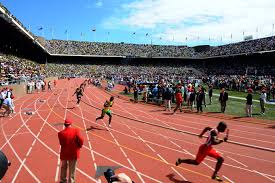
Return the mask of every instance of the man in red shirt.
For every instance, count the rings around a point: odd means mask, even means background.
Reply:
[[[180,109],[180,112],[182,112],[182,101],[183,103],[182,93],[180,89],[178,88],[177,87],[175,96],[176,100],[176,108],[175,108],[173,113],[174,113],[178,110],[176,109]]]
[[[82,136],[80,134],[80,130],[71,127],[72,121],[73,120],[67,119],[66,118],[64,125],[65,127],[66,128],[58,133],[59,142],[61,146],[60,158],[62,163],[61,166],[61,178],[60,183],[67,183],[67,177],[66,179],[67,172],[67,168],[69,165],[69,170],[68,183],[74,183],[75,181],[75,174],[77,159],[79,159],[80,153],[80,148],[82,147],[84,140]]]

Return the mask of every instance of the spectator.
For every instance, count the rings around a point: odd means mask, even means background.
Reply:
[[[192,87],[190,94],[189,101],[190,108],[192,112],[193,110],[194,104],[196,93],[195,95],[195,91]]]
[[[180,109],[180,112],[182,112],[182,104],[183,100],[181,90],[178,88],[177,87],[175,95],[176,99],[176,108],[174,109],[174,113],[178,110],[176,109]]]
[[[164,90],[163,98],[165,102],[165,112],[168,108],[169,111],[171,111],[171,103],[172,93],[169,88],[170,87],[166,87],[165,92]]]
[[[261,112],[262,115],[265,115],[265,110],[266,96],[267,98],[265,88],[263,88],[260,96],[260,100]]]
[[[250,87],[248,90],[248,94],[246,98],[247,99],[246,106],[246,113],[247,117],[252,117],[252,90]]]
[[[203,112],[202,107],[202,105],[204,97],[203,91],[201,87],[199,87],[196,98],[197,112],[198,113],[199,112]]]
[[[275,84],[274,82],[271,89],[272,99],[275,100]]]
[[[220,95],[219,100],[221,104],[221,112],[224,113],[226,108],[226,103],[228,99],[228,94],[225,90],[225,88],[222,88]]]
[[[48,83],[48,91],[52,91],[51,82],[50,80]]]
[[[138,102],[138,89],[136,85],[133,89],[134,93],[134,102]]]
[[[209,103],[211,106],[212,102],[213,90],[213,86],[211,85],[209,85],[208,93],[209,97]]]
[[[3,102],[3,105],[2,105],[5,110],[5,113],[4,111],[3,116],[7,115],[6,114],[11,117],[11,115],[10,115],[13,110],[14,105],[12,99],[13,98],[9,98],[7,96]]]
[[[80,134],[80,130],[71,127],[72,123],[72,120],[68,119],[66,119],[64,123],[65,129],[59,132],[58,134],[59,142],[61,146],[60,158],[61,160],[61,168],[60,183],[67,183],[67,167],[69,167],[69,171],[68,180],[69,183],[74,183],[75,181],[75,174],[77,159],[79,159],[80,155],[80,148],[82,147],[84,140],[82,136]]]

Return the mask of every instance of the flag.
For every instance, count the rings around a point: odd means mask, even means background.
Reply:
[[[133,35],[137,34],[135,33],[137,32],[133,32]]]
[[[96,30],[97,29],[92,29],[92,32],[95,32]]]
[[[231,40],[233,37],[232,32],[231,34]]]
[[[147,36],[150,34],[146,33],[146,37]]]
[[[40,31],[43,30],[43,27],[41,27],[37,29]]]

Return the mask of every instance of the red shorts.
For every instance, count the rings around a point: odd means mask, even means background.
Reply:
[[[201,163],[207,155],[208,156],[212,157],[216,159],[217,159],[221,157],[221,155],[213,148],[211,147],[213,146],[207,146],[206,144],[202,144],[200,147],[196,157],[196,161],[199,163]]]

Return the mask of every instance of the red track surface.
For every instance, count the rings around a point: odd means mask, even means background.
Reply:
[[[208,158],[198,167],[183,164],[178,167],[173,165],[178,157],[185,158],[192,158],[197,152],[199,146],[205,139],[163,128],[145,124],[117,116],[116,114],[168,127],[196,133],[200,133],[205,126],[215,127],[220,120],[220,116],[199,115],[191,113],[178,113],[172,116],[157,106],[136,104],[117,98],[112,110],[114,114],[111,129],[107,128],[108,117],[95,123],[95,118],[100,115],[101,111],[93,107],[101,108],[104,101],[111,96],[107,93],[93,86],[86,88],[85,94],[79,107],[75,107],[75,98],[71,97],[77,85],[82,82],[78,78],[69,81],[60,80],[54,92],[47,92],[38,94],[28,95],[15,101],[16,107],[16,113],[10,118],[1,118],[0,148],[8,157],[12,164],[2,181],[7,183],[14,182],[58,182],[60,170],[59,147],[57,132],[63,129],[62,123],[65,117],[73,118],[74,127],[82,129],[82,134],[85,140],[77,167],[76,181],[80,183],[101,181],[106,182],[103,176],[97,180],[93,179],[97,166],[123,166],[115,172],[124,172],[136,182],[197,182],[201,183],[214,182],[209,178],[215,166],[215,159]],[[274,153],[227,143],[223,143],[215,148],[224,155],[225,161],[219,175],[227,182],[275,182],[275,158]],[[252,121],[246,122],[227,119],[230,130],[230,140],[237,141],[243,143],[275,149],[275,139],[274,130],[269,123],[256,124]],[[28,110],[37,112],[33,115],[24,114]],[[85,131],[91,126],[91,130]]]

